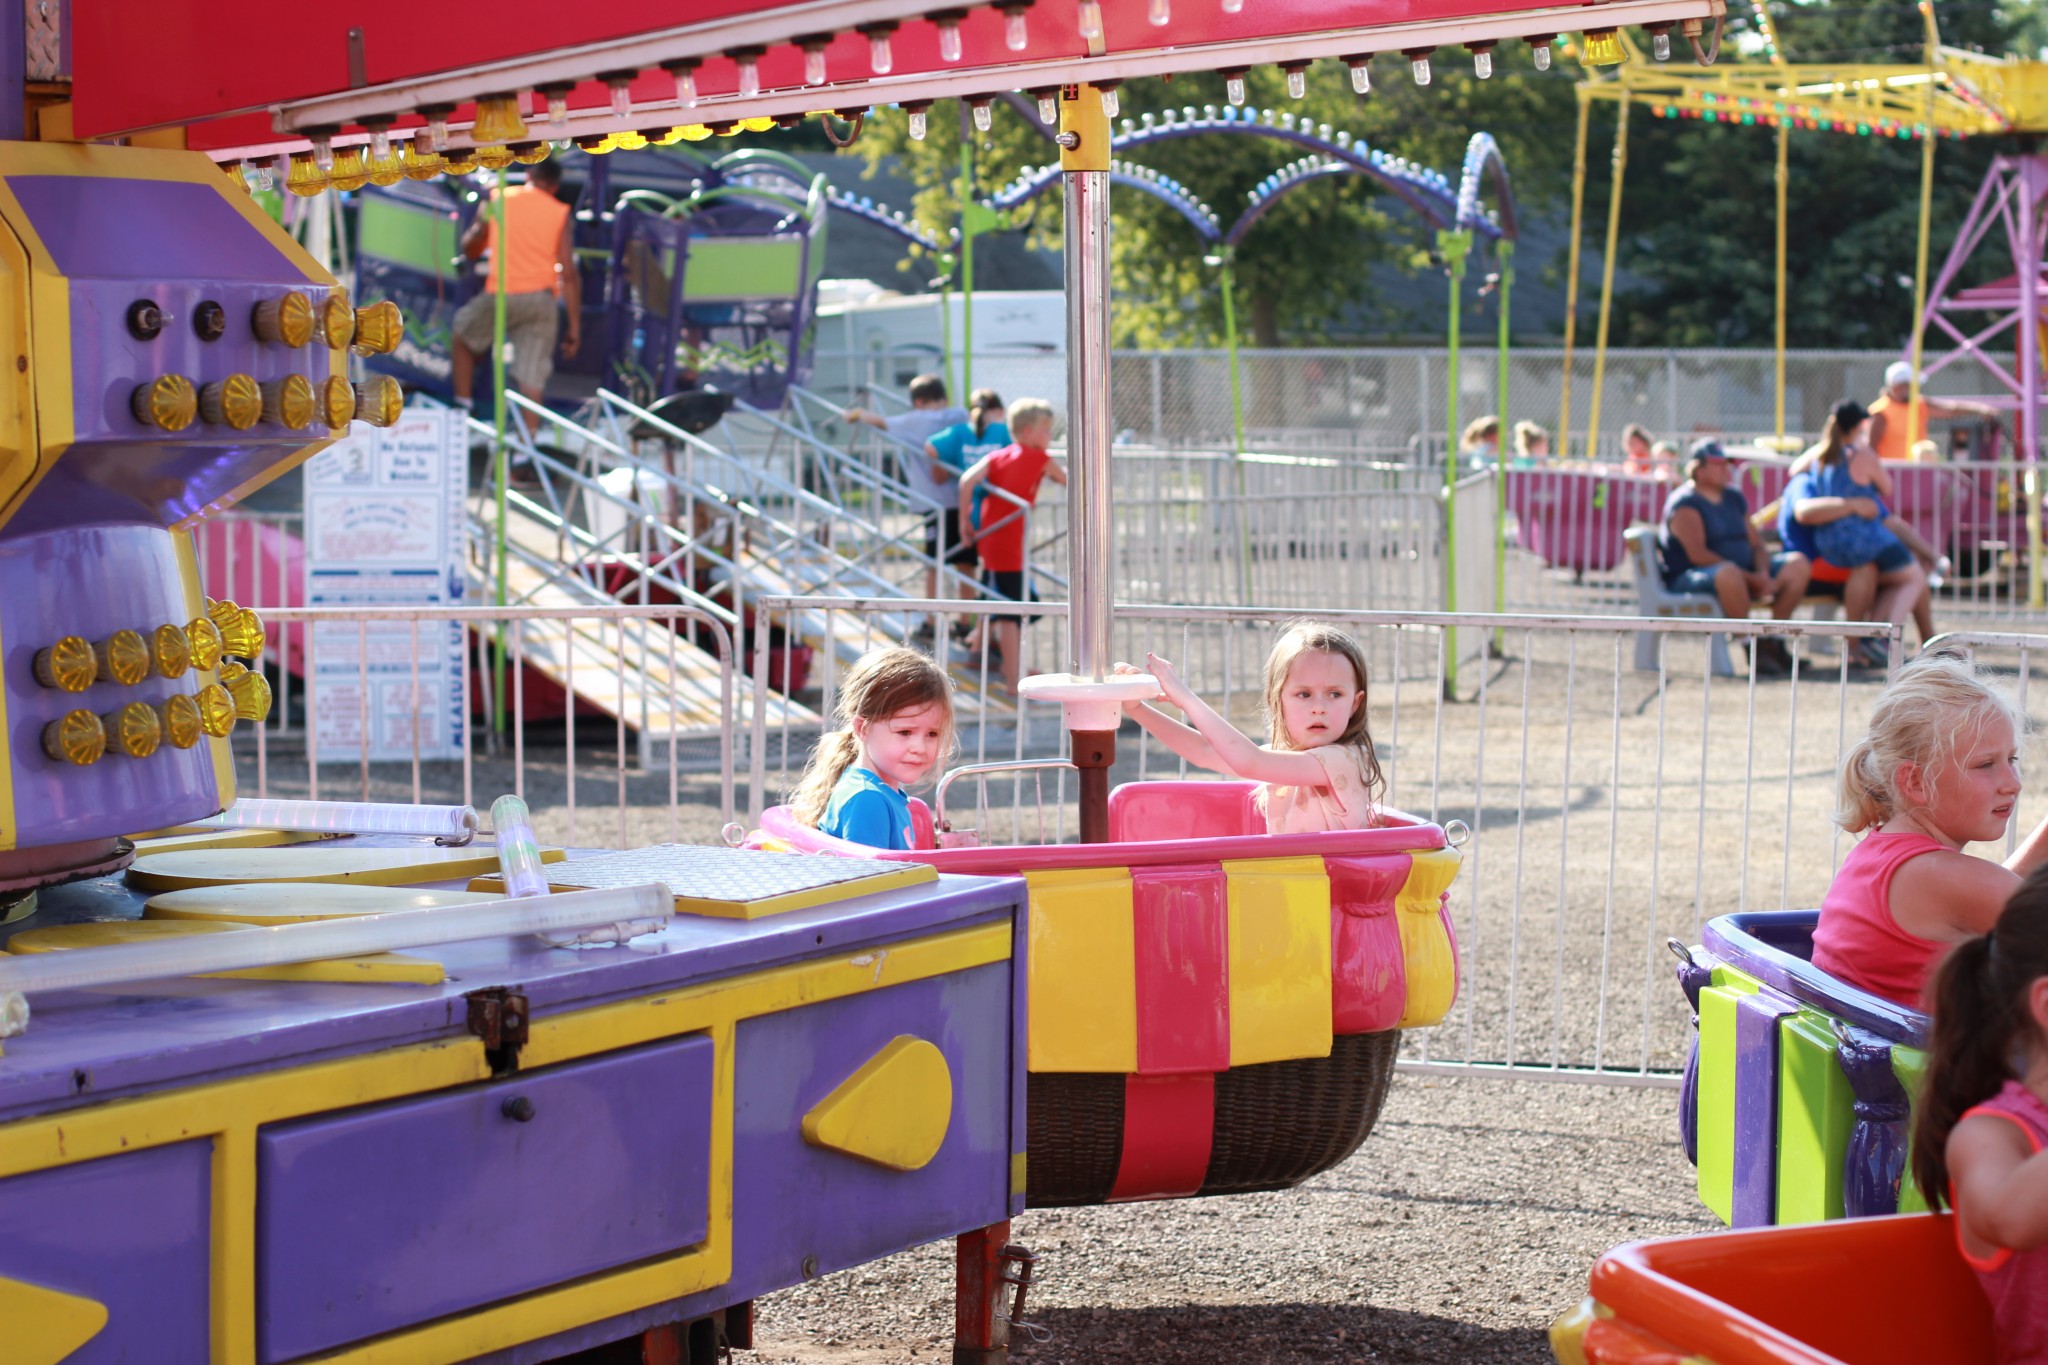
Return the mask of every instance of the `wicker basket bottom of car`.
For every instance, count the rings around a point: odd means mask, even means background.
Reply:
[[[1369,1135],[1387,1091],[1400,1038],[1399,1030],[1335,1037],[1330,1056],[1232,1068],[1216,1075],[1214,1132],[1210,1159],[1199,1194],[1204,1196],[1289,1188],[1346,1160]],[[1055,1207],[1105,1203],[1115,1183],[1122,1150],[1125,1077],[1117,1074],[1034,1073],[1028,1078],[1027,1207]]]

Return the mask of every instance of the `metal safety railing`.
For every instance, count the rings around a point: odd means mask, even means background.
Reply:
[[[1192,688],[1247,732],[1261,739],[1265,656],[1280,624],[1301,614],[1343,626],[1359,639],[1371,664],[1370,711],[1392,807],[1435,821],[1463,820],[1473,831],[1452,897],[1463,974],[1460,1003],[1447,1022],[1404,1043],[1404,1065],[1428,1069],[1501,1070],[1618,1084],[1675,1085],[1690,1026],[1667,974],[1664,940],[1695,937],[1706,918],[1732,911],[1818,904],[1848,843],[1831,819],[1839,757],[1856,737],[1883,678],[1849,668],[1845,640],[1900,641],[1884,626],[1864,623],[1732,621],[1127,605],[1115,611],[1118,656],[1142,665],[1148,650],[1171,659]],[[948,768],[982,767],[972,811],[948,809],[955,824],[973,823],[983,843],[1069,841],[1078,838],[1077,790],[1062,767],[1065,739],[1057,707],[983,701],[986,657],[968,653],[956,666],[960,747]],[[817,729],[785,729],[754,720],[747,803],[756,812],[797,779]],[[1797,666],[1785,680],[1715,675],[1707,640],[1718,633],[1743,650],[1765,635],[1784,641]],[[1113,781],[1203,776],[1140,732],[1125,728]],[[1065,653],[1059,606],[1038,605],[1044,620],[1022,632],[1024,666],[1048,667]],[[861,602],[756,598],[763,618],[812,609],[875,619]],[[1454,671],[1461,638],[1499,641],[1488,658]],[[834,673],[812,678],[821,715],[837,695]],[[1635,668],[1637,634],[1653,640],[1654,670]],[[986,604],[951,604],[962,618],[980,620]],[[874,644],[899,642],[877,629]]]

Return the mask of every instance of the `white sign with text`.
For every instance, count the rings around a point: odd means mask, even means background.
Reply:
[[[446,409],[406,409],[394,426],[381,430],[358,421],[348,435],[304,464],[305,600],[309,606],[367,608],[460,605],[464,602],[466,453],[458,415]],[[370,761],[429,759],[461,758],[467,737],[465,628],[459,623],[399,621],[321,626],[311,631],[309,667],[315,679],[313,737],[319,762],[362,762],[366,730]]]

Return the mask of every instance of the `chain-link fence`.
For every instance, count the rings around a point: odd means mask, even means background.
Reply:
[[[1249,449],[1286,454],[1343,451],[1388,456],[1430,455],[1443,449],[1450,363],[1443,349],[1290,349],[1240,351],[1239,386]],[[1761,350],[1615,350],[1606,359],[1596,454],[1617,455],[1622,429],[1633,422],[1679,444],[1700,435],[1745,437],[1776,432],[1775,355]],[[1124,352],[1114,354],[1111,381],[1114,426],[1124,441],[1166,449],[1231,449],[1233,438],[1232,384],[1227,354],[1221,351]],[[1560,415],[1565,365],[1561,348],[1511,351],[1507,401],[1499,401],[1497,353],[1489,349],[1465,349],[1459,363],[1461,418],[1496,413],[1554,430]],[[1814,437],[1833,404],[1848,396],[1868,402],[1881,391],[1883,369],[1899,357],[1892,351],[1794,351],[1787,355],[1786,432]],[[917,371],[946,368],[933,353],[819,353],[814,388],[849,401],[866,385],[899,390]],[[1064,410],[1067,365],[1063,354],[986,352],[973,356],[971,386],[994,388],[1006,398],[1042,396]],[[1584,348],[1572,360],[1571,455],[1584,455],[1593,394],[1594,356]],[[1932,376],[1928,392],[1937,397],[1982,392],[1981,369],[1959,363]],[[2011,456],[2009,423],[2004,445],[1979,457]]]

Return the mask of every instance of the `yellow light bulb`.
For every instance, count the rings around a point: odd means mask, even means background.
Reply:
[[[43,729],[41,740],[45,753],[55,761],[87,766],[98,761],[106,750],[106,733],[100,718],[90,711],[78,708],[49,723]]]
[[[330,290],[319,312],[319,330],[325,345],[338,349],[349,346],[354,337],[356,326],[356,314],[346,289],[337,287]]]
[[[774,128],[777,124],[772,117],[759,116],[742,119],[739,124],[739,128],[752,132],[765,132]]]
[[[713,135],[712,130],[707,124],[686,125],[681,132],[682,140],[689,142],[700,142],[708,139]]]
[[[252,326],[260,340],[296,349],[306,345],[312,338],[314,327],[314,314],[310,299],[301,291],[293,290],[273,299],[267,299],[257,304],[252,313]]]
[[[1582,64],[1589,66],[1609,66],[1621,64],[1626,61],[1626,54],[1616,29],[1588,30],[1583,35],[1584,41],[1581,56]]]
[[[531,165],[547,160],[551,153],[552,148],[550,143],[543,141],[520,144],[512,148],[514,160],[520,164]]]
[[[648,139],[640,132],[628,130],[613,134],[615,150],[641,150],[649,145]]]
[[[225,686],[217,682],[202,687],[195,697],[202,731],[213,738],[227,738],[232,731],[237,719],[234,699]]]
[[[741,125],[736,122],[731,123],[724,123],[714,126],[713,131],[717,137],[726,138],[737,136],[741,129]]]
[[[235,374],[201,387],[198,398],[200,415],[209,424],[224,425],[233,430],[247,430],[255,425],[262,415],[262,396],[255,378],[245,374]]]
[[[211,619],[203,616],[188,622],[185,628],[189,650],[189,656],[194,667],[201,670],[210,670],[217,667],[222,657],[222,638],[218,628]]]
[[[578,138],[576,142],[577,147],[588,155],[606,155],[616,148],[616,141],[613,135],[607,135]]]
[[[203,733],[202,722],[199,706],[191,695],[177,694],[168,698],[158,709],[159,721],[163,733],[175,748],[190,749],[197,743]]]
[[[490,170],[501,170],[513,163],[513,154],[507,146],[502,144],[489,144],[475,148],[476,163],[481,167]]]
[[[403,393],[397,381],[389,375],[374,375],[354,386],[356,398],[355,417],[376,427],[390,427],[400,418],[404,404]]]
[[[386,299],[356,310],[353,325],[354,341],[353,350],[360,355],[381,355],[394,353],[403,337],[405,326],[402,312],[394,301]]]
[[[305,376],[293,374],[279,380],[265,382],[259,386],[262,397],[262,420],[294,430],[303,429],[311,420],[314,412],[315,398],[311,383]]]
[[[350,146],[335,149],[333,165],[328,174],[329,183],[336,189],[351,191],[362,188],[369,180],[368,168],[359,146]]]
[[[131,395],[131,409],[139,422],[170,432],[179,431],[190,425],[198,411],[197,393],[190,381],[181,375],[167,374],[136,388]]]
[[[684,139],[687,130],[685,126],[678,125],[670,128],[651,139],[654,145],[661,146],[671,146]]]
[[[158,711],[147,702],[135,701],[102,716],[101,722],[115,749],[131,757],[140,759],[149,757],[156,751],[162,741],[162,726]]]
[[[475,149],[449,147],[442,152],[442,169],[444,173],[452,175],[468,175],[477,170],[479,165]]]
[[[520,112],[517,94],[501,94],[480,98],[477,102],[475,119],[471,132],[473,140],[479,143],[493,143],[525,140],[527,129]]]
[[[35,654],[33,661],[33,672],[42,686],[73,693],[82,692],[92,685],[98,675],[97,660],[91,644],[81,636],[67,635]]]
[[[339,430],[346,429],[355,418],[356,396],[353,388],[346,379],[339,376],[331,376],[321,385],[321,411],[323,419],[329,427]]]
[[[232,698],[237,718],[259,723],[267,719],[273,700],[272,690],[261,672],[239,668],[231,673],[226,669],[222,670],[223,683]]]
[[[320,168],[311,151],[291,154],[285,188],[292,194],[304,197],[315,196],[325,191],[329,184],[327,175]]]
[[[387,187],[395,184],[406,177],[407,171],[399,149],[403,144],[394,144],[386,137],[380,135],[378,141],[372,144],[370,155],[366,159],[366,167],[370,183]],[[377,154],[381,148],[382,155]]]
[[[428,180],[442,173],[446,163],[440,153],[434,150],[430,135],[422,129],[408,145],[404,166],[406,177],[415,180]]]
[[[208,617],[219,630],[224,655],[251,660],[261,655],[266,640],[259,618],[231,601],[224,600],[213,603],[208,610]]]
[[[165,624],[155,629],[150,635],[150,648],[156,671],[163,677],[175,679],[182,676],[189,670],[191,663],[190,643],[183,629],[173,624]]]

